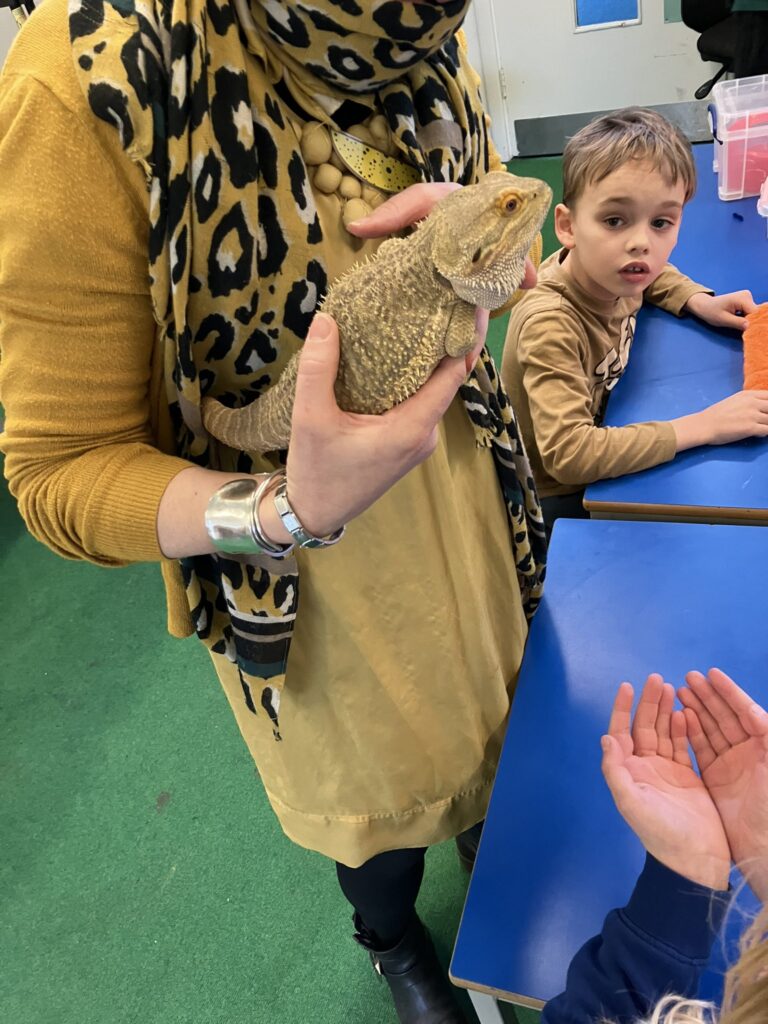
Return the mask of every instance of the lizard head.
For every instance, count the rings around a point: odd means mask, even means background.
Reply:
[[[552,191],[546,183],[538,179],[518,177],[505,172],[491,172],[477,184],[453,191],[438,203],[428,219],[433,222],[432,241],[432,260],[438,273],[449,281],[455,293],[467,302],[492,310],[504,305],[519,287],[525,273],[525,259],[543,223],[552,200]]]

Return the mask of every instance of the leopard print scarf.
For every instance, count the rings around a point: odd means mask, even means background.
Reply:
[[[149,273],[154,314],[160,331],[177,453],[200,465],[255,473],[270,467],[242,453],[225,452],[203,431],[199,402],[209,391],[229,406],[247,404],[270,387],[305,337],[315,309],[328,284],[323,257],[323,238],[306,169],[290,120],[318,119],[342,130],[383,112],[399,149],[426,181],[474,182],[489,169],[488,131],[475,76],[456,37],[469,0],[450,0],[445,4],[391,0],[165,0],[70,0],[70,33],[76,69],[93,113],[118,129],[123,150],[146,172],[150,201]],[[277,728],[279,699],[298,602],[298,575],[295,562],[279,563],[265,557],[239,560],[211,554],[182,560],[191,613],[200,638],[238,665],[248,708],[261,704]],[[532,616],[541,594],[545,553],[544,529],[527,459],[512,412],[487,351],[461,391],[479,443],[491,447],[508,510],[519,581],[527,614]]]

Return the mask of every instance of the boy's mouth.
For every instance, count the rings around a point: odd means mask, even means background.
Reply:
[[[619,272],[624,279],[630,281],[637,281],[650,274],[650,269],[646,263],[639,261],[634,261],[625,265]]]

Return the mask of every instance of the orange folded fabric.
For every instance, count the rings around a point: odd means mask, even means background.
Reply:
[[[759,306],[757,310],[749,315],[747,319],[747,326],[743,334],[744,372],[744,390],[768,390],[768,302]]]

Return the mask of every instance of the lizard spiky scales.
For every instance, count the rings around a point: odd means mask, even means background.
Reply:
[[[536,179],[520,178],[504,172],[492,172],[476,185],[457,190],[444,197],[411,236],[384,241],[373,258],[360,264],[334,282],[320,308],[336,320],[340,334],[340,359],[335,391],[339,408],[356,413],[381,414],[411,396],[422,386],[445,355],[460,356],[473,349],[475,306],[494,309],[506,304],[522,282],[526,257],[547,213],[552,195],[548,185]],[[234,449],[261,452],[279,450],[288,447],[299,357],[295,355],[271,390],[244,408],[230,410],[211,398],[203,401],[203,421],[209,433]]]

